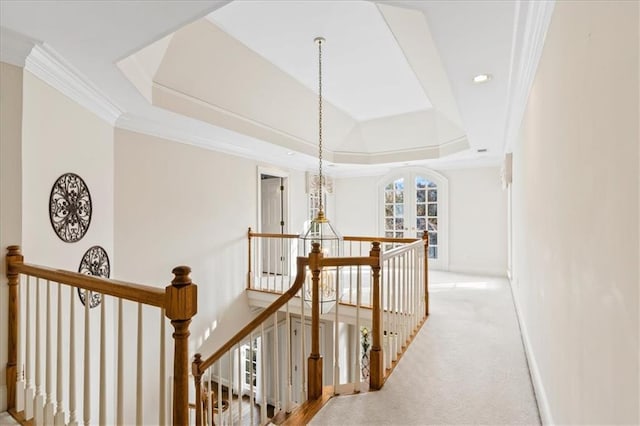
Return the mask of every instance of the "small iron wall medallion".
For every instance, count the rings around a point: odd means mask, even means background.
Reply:
[[[105,278],[109,278],[110,274],[110,264],[108,256],[105,250],[100,246],[93,246],[86,251],[79,266],[78,272],[83,274]],[[93,308],[97,306],[101,303],[102,297],[101,293],[90,292],[86,290],[78,288],[78,296],[84,306],[89,292],[90,296],[89,307]]]
[[[76,242],[83,238],[87,231],[91,222],[92,208],[92,203],[90,193],[87,186],[81,177],[73,173],[66,173],[59,177],[54,184],[51,191],[49,202],[49,213],[52,226],[54,230],[60,239],[66,242]]]

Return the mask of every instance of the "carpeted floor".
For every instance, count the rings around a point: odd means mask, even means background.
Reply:
[[[430,275],[431,288],[430,317],[381,391],[334,398],[315,416],[310,425],[406,425],[483,424],[490,425],[541,424],[519,330],[508,281],[505,279],[444,273],[433,271]]]

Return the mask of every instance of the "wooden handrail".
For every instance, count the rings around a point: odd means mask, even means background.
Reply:
[[[298,238],[301,236],[298,234],[292,234],[270,233],[255,233],[250,231],[249,233],[249,237],[275,238],[294,239]]]
[[[420,239],[418,238],[399,238],[372,236],[343,236],[343,241],[366,242],[397,243],[411,243]],[[250,230],[248,234],[249,238],[257,237],[268,238],[276,238],[293,239],[300,238],[300,234],[291,234],[269,233],[257,233]]]
[[[306,275],[306,267],[308,264],[308,258],[302,257],[297,257],[297,272],[296,277],[292,286],[269,306],[238,332],[219,349],[205,360],[201,360],[201,354],[196,354],[196,358],[202,362],[197,363],[193,362],[192,367],[194,374],[199,373],[200,375],[204,372],[227,352],[243,340],[257,327],[283,306],[300,291],[304,282]]]
[[[179,266],[173,269],[174,278],[168,286],[161,288],[102,278],[69,271],[58,270],[48,267],[24,263],[24,258],[18,245],[9,246],[6,258],[9,289],[9,303],[8,316],[9,322],[8,345],[8,359],[6,373],[8,408],[13,410],[16,406],[16,379],[17,338],[19,315],[19,275],[23,274],[94,292],[164,309],[165,316],[169,319],[174,328],[173,403],[173,425],[188,425],[188,377],[189,371],[188,348],[189,326],[192,318],[197,312],[197,287],[190,278],[191,269],[187,266]]]
[[[344,236],[343,239],[345,241],[368,242],[394,243],[411,243],[420,239],[418,238],[402,238],[382,237],[360,236]]]
[[[87,290],[98,293],[158,307],[164,307],[165,299],[165,292],[163,288],[159,288],[116,280],[97,277],[79,273],[55,269],[43,266],[23,263],[10,263],[11,273],[23,274],[42,279]]]

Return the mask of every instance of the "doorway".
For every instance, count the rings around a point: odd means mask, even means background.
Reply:
[[[267,169],[259,169],[258,218],[259,232],[269,234],[287,234],[289,227],[289,208],[288,177],[286,173],[277,170]],[[289,261],[288,250],[285,249],[284,240],[273,238],[262,238],[260,247],[261,253],[262,273],[269,275],[281,275],[286,274],[289,268]]]

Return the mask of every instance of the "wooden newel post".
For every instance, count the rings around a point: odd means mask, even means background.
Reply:
[[[165,290],[165,312],[174,328],[174,360],[173,383],[173,425],[188,425],[188,387],[189,365],[188,350],[189,326],[192,318],[197,312],[197,286],[193,284],[189,275],[192,270],[187,266],[179,266],[173,269],[174,278],[169,286]]]
[[[369,385],[371,389],[378,390],[382,388],[384,381],[384,374],[383,355],[381,341],[382,328],[381,325],[381,317],[382,313],[380,287],[380,242],[373,242],[369,257],[376,257],[378,261],[376,266],[372,266],[373,280],[372,332],[373,338],[370,354],[370,383]]]
[[[6,369],[7,403],[7,409],[14,409],[16,406],[16,384],[18,380],[16,367],[18,346],[17,348],[19,312],[19,273],[15,271],[14,265],[18,263],[23,263],[23,258],[20,247],[16,245],[8,246],[8,252],[6,258],[6,267],[9,291],[8,306],[8,359]]]
[[[311,336],[311,352],[308,361],[308,400],[314,400],[322,397],[323,377],[323,361],[319,351],[319,319],[320,313],[319,284],[321,269],[321,260],[323,256],[321,252],[319,243],[313,243],[311,252],[309,255],[309,267],[312,273],[312,313]]]
[[[425,317],[429,315],[429,299],[428,278],[428,264],[429,252],[428,254],[429,248],[429,235],[427,230],[424,230],[422,238],[424,242],[424,287],[425,309]]]
[[[195,392],[195,422],[196,426],[202,426],[202,420],[203,418],[202,413],[203,409],[202,402],[202,388],[201,381],[202,373],[200,370],[200,366],[202,363],[201,355],[202,354],[198,353],[194,355],[194,360],[192,364],[192,374],[194,378]]]
[[[247,284],[247,289],[251,289],[252,273],[252,252],[251,248],[252,238],[252,230],[250,226],[248,229],[247,237],[248,235],[248,263]]]

